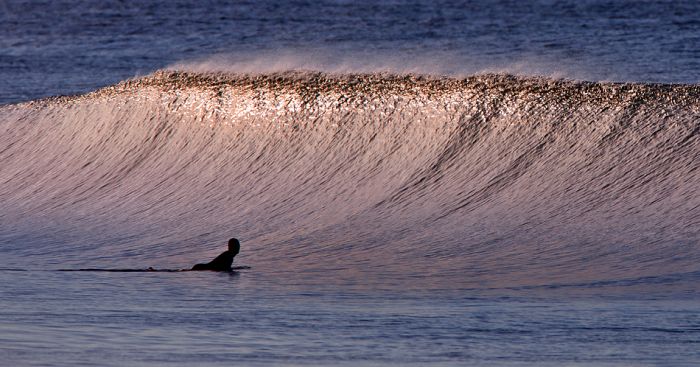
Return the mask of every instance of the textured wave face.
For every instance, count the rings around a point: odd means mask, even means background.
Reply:
[[[244,248],[237,262],[283,277],[302,275],[326,283],[388,284],[399,287],[479,288],[616,282],[698,276],[700,256],[700,169],[700,86],[586,83],[494,75],[454,79],[408,75],[289,73],[260,75],[200,74],[164,71],[81,96],[62,97],[2,107],[0,125],[0,237],[6,266],[136,266],[185,267],[219,252],[230,235],[240,237]]]

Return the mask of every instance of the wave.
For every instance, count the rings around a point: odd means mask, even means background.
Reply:
[[[0,200],[0,241],[7,268],[33,263],[115,268],[145,265],[166,268],[186,267],[217,252],[226,238],[236,236],[244,240],[241,261],[259,271],[370,284],[390,283],[400,287],[510,287],[605,282],[699,271],[700,185],[700,85],[595,83],[489,74],[460,78],[402,74],[336,74],[309,72],[254,74],[212,74],[166,70],[78,96],[57,97],[0,107]]]

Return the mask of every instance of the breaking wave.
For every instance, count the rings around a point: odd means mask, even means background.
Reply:
[[[257,74],[219,74],[162,71],[84,95],[44,99],[0,108],[0,239],[6,266],[57,265],[132,267],[136,264],[182,268],[217,252],[229,236],[239,236],[245,246],[238,262],[274,274],[301,274],[327,282],[390,283],[400,287],[511,287],[568,284],[598,284],[638,279],[665,279],[687,274],[697,280],[700,269],[700,120],[700,86],[684,85],[594,83],[489,74],[460,78],[386,74],[335,74],[304,72]]]

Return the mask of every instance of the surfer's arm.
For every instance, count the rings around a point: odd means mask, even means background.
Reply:
[[[210,262],[209,261],[208,265],[214,268],[221,269],[229,269],[231,266],[233,260],[233,256],[232,255],[229,251],[225,251],[219,255],[214,259]]]

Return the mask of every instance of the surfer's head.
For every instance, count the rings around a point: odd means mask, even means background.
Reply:
[[[231,238],[228,242],[228,250],[236,254],[238,254],[240,250],[240,245],[239,241],[235,238]]]

